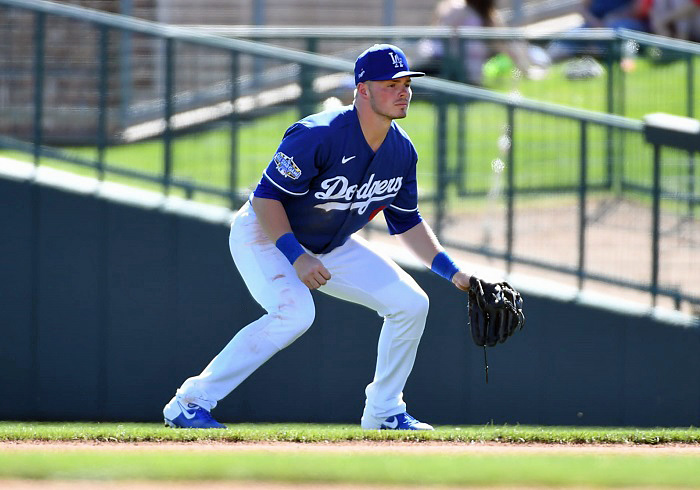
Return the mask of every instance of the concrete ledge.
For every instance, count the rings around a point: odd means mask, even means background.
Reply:
[[[76,175],[71,173],[44,166],[37,167],[33,164],[0,157],[0,176],[13,180],[30,182],[78,194],[95,196],[110,201],[146,209],[156,210],[183,216],[196,218],[212,223],[220,223],[229,225],[235,212],[225,207],[201,203],[174,196],[166,196],[158,192],[150,191],[112,182],[102,181],[89,177]]]

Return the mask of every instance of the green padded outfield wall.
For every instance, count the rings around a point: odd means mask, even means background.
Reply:
[[[185,378],[198,373],[238,330],[263,312],[246,291],[228,252],[227,210],[201,214],[186,204],[165,204],[151,198],[138,199],[78,185],[80,192],[38,182],[21,173],[0,178],[0,386],[7,402],[0,405],[0,420],[96,420],[159,421],[162,407]],[[447,282],[426,270],[408,269],[433,300],[428,323],[405,395],[411,414],[435,424],[551,424],[621,426],[700,426],[700,330],[688,322],[671,323],[656,316],[602,307],[592,303],[548,296],[521,283],[527,314],[526,329],[504,345],[489,350],[490,383],[484,383],[483,352],[472,344],[466,326],[466,298]],[[220,421],[319,422],[359,423],[366,384],[371,381],[381,319],[370,310],[314,292],[317,308],[316,322],[307,333],[251,376],[215,410]]]

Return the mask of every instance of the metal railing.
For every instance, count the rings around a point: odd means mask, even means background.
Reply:
[[[10,45],[7,73],[24,83],[22,99],[17,83],[10,85],[8,106],[16,120],[0,132],[0,150],[13,156],[30,155],[35,164],[69,164],[74,169],[91,169],[99,179],[124,177],[129,182],[151,183],[165,191],[203,199],[219,198],[236,207],[254,185],[286,127],[300,115],[311,113],[323,101],[352,96],[352,61],[244,39],[230,39],[212,34],[37,0],[0,0],[0,11],[16,23],[0,35],[0,41]],[[504,261],[508,269],[518,264],[565,274],[579,281],[595,280],[649,293],[655,302],[658,296],[672,298],[677,303],[700,304],[694,255],[699,243],[697,234],[698,177],[692,156],[674,152],[655,169],[652,147],[644,142],[640,120],[552,103],[511,92],[504,93],[427,76],[413,81],[416,94],[411,116],[401,123],[413,138],[420,155],[419,180],[423,212],[445,245]],[[126,35],[131,39],[132,57],[148,60],[147,69],[130,68],[132,86],[142,91],[131,102],[126,121],[121,106],[120,44]],[[55,86],[70,85],[73,51],[62,60],[60,33],[59,28],[84,38],[78,72],[93,88],[62,92]],[[376,31],[334,29],[328,36],[366,39],[355,51],[363,49],[368,35],[383,39],[405,38],[414,34],[403,29]],[[77,122],[92,143],[89,148],[61,147],[62,130]],[[249,33],[250,37],[296,37],[312,51],[323,32],[307,33],[290,30],[274,35],[267,31]],[[662,42],[627,32],[602,32],[567,35],[616,42],[633,38],[642,42]],[[68,113],[56,101],[76,96],[78,110]],[[260,79],[252,69],[261,58],[270,64]],[[448,38],[452,33],[423,30],[419,34]],[[490,32],[509,39],[517,32]],[[693,77],[686,77],[687,89],[692,92]],[[211,78],[214,71],[225,76]]]
[[[200,26],[185,26],[204,33],[238,39],[247,39],[282,45],[296,42],[300,48],[310,52],[327,52],[352,60],[359,53],[358,46],[365,44],[367,39],[398,42],[419,61],[421,57],[416,45],[418,41],[429,39],[442,43],[445,62],[440,64],[440,77],[467,83],[463,61],[471,43],[495,42],[522,43],[546,48],[554,43],[568,42],[574,51],[570,56],[593,54],[600,60],[604,68],[592,90],[588,89],[583,99],[579,89],[587,83],[572,83],[567,91],[552,93],[549,86],[535,81],[528,82],[524,74],[509,78],[508,83],[492,83],[488,88],[498,91],[518,91],[531,98],[553,102],[621,115],[641,116],[653,110],[662,110],[693,118],[699,108],[695,96],[696,80],[700,75],[696,58],[700,55],[700,47],[697,43],[647,34],[625,29],[579,29],[554,33],[531,28],[502,28],[414,26],[388,27],[316,27]],[[643,105],[638,108],[630,107],[629,101],[640,82],[645,84],[647,100],[655,106]],[[654,72],[636,69],[634,60],[659,67],[658,76],[650,80]],[[667,90],[674,90],[681,100],[657,98]],[[669,80],[665,69],[670,66],[683,75]],[[628,58],[631,64],[621,63]],[[668,101],[674,104],[664,106]]]

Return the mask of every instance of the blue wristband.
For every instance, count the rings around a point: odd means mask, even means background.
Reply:
[[[291,264],[293,264],[299,256],[305,253],[303,248],[295,237],[293,233],[289,232],[279,237],[275,244],[278,249],[282,252]]]
[[[455,273],[459,271],[459,269],[449,256],[443,251],[437,254],[434,258],[431,265],[431,270],[442,277],[450,281],[451,281]]]

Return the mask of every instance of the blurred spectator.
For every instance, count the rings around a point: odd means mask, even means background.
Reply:
[[[499,61],[505,56],[509,58],[513,67],[518,69],[526,76],[536,78],[542,75],[549,64],[549,59],[544,50],[529,45],[522,41],[483,41],[470,39],[464,42],[465,47],[463,64],[464,78],[469,83],[479,85],[483,83],[483,69],[488,60],[500,53]],[[432,25],[452,27],[456,29],[460,27],[504,27],[505,25],[495,8],[495,0],[442,0],[435,7]],[[419,45],[419,59],[423,60],[420,70],[435,74],[442,74],[441,67],[445,59],[444,46],[441,40],[425,39]],[[459,51],[459,38],[451,39],[450,51],[454,57]],[[452,71],[451,75],[454,79],[456,74]]]
[[[583,18],[583,22],[579,28],[622,28],[645,32],[649,32],[649,13],[652,0],[582,0],[580,7],[580,13]],[[554,62],[581,54],[600,55],[604,52],[604,46],[578,41],[554,41],[548,48],[548,53]]]
[[[653,33],[658,35],[693,41],[700,42],[700,0],[653,0],[653,4],[650,12],[650,21]]]
[[[651,1],[646,0],[583,0],[581,4],[581,13],[584,19],[583,27],[596,28],[594,27],[623,28],[641,31],[648,31],[648,13]]]

